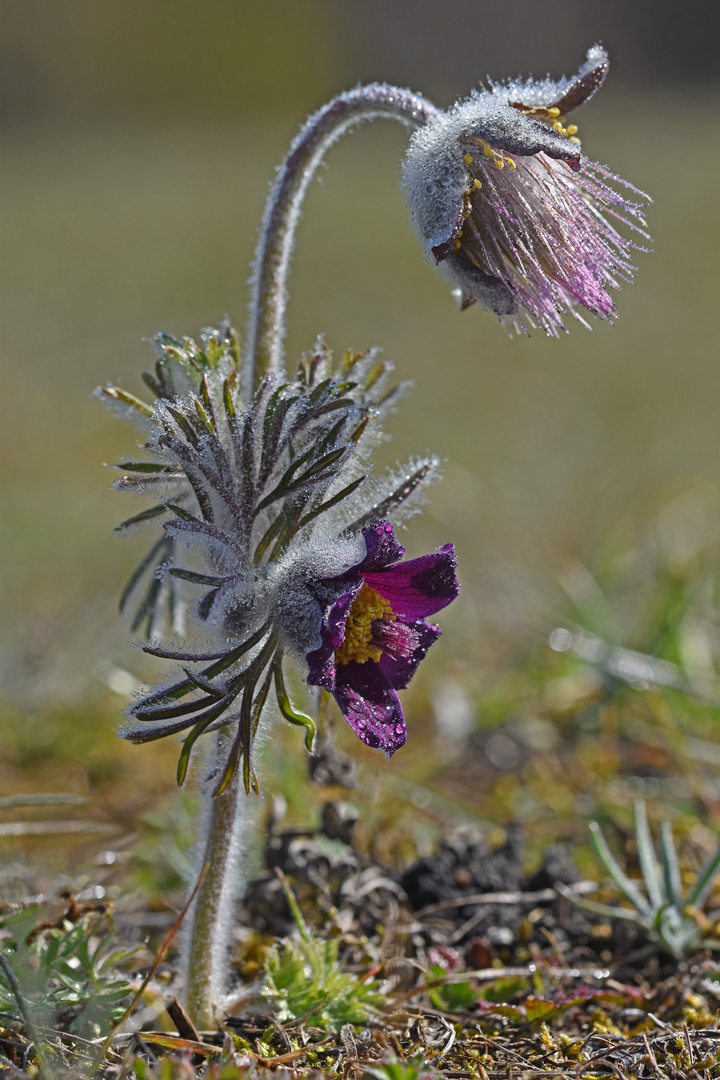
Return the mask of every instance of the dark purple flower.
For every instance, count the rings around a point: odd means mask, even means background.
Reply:
[[[430,257],[444,270],[463,309],[477,302],[504,320],[515,318],[516,329],[537,324],[553,335],[564,328],[563,313],[568,311],[584,323],[578,308],[611,320],[616,310],[608,290],[633,277],[630,251],[638,246],[618,232],[617,221],[646,235],[640,203],[647,198],[604,167],[583,157],[576,125],[566,122],[566,115],[591,97],[604,81],[609,65],[605,50],[596,45],[588,51],[586,62],[572,79],[495,83],[433,118],[412,136],[404,164],[404,182],[413,221]],[[634,202],[612,185],[620,185],[641,198]]]
[[[440,635],[440,629],[426,619],[446,606],[457,596],[459,589],[453,545],[445,545],[436,553],[400,563],[405,549],[397,543],[391,523],[379,520],[363,530],[366,546],[366,557],[340,577],[328,583],[332,588],[348,586],[330,606],[323,621],[321,646],[307,655],[308,683],[331,691],[348,723],[363,742],[390,755],[406,742],[406,725],[397,690],[406,687],[429,648]]]

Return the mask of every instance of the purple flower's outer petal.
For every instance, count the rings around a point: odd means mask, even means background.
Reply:
[[[370,747],[383,750],[389,757],[405,743],[407,735],[405,720],[399,699],[380,664],[370,661],[363,664],[352,662],[338,666],[334,696],[348,724],[363,742]]]
[[[465,130],[460,137],[470,141],[479,138],[489,143],[494,149],[520,156],[534,156],[541,152],[554,159],[567,161],[574,170],[580,167],[581,155],[577,144],[570,142],[559,133],[542,121],[524,116],[510,105],[500,105],[496,102],[492,103],[494,107],[482,108],[485,98],[492,100],[491,95],[481,93],[475,98],[470,98],[466,110],[470,114]],[[477,100],[477,115],[473,117],[469,107]]]
[[[354,600],[360,590],[362,582],[360,581],[333,604],[327,617],[326,627],[331,645],[335,649],[339,648],[345,638],[345,628],[348,616]]]
[[[343,643],[345,626],[351,606],[361,586],[361,579],[354,586],[334,602],[324,623],[321,632],[322,642],[320,647],[307,655],[308,671],[308,684],[318,685],[330,690],[335,686],[335,650]]]
[[[388,600],[395,614],[408,620],[421,619],[444,608],[458,595],[459,587],[456,572],[456,560],[453,544],[448,544],[435,553],[387,567],[376,572],[364,573],[365,582]]]
[[[609,57],[603,46],[595,45],[588,50],[586,61],[575,76],[563,90],[562,96],[556,101],[551,103],[550,107],[554,106],[560,109],[561,114],[566,114],[591,98],[602,85],[607,75],[609,68]]]
[[[396,658],[384,653],[377,664],[387,678],[390,685],[395,690],[407,687],[417,668],[429,649],[435,642],[441,634],[440,628],[423,620],[420,620],[411,624],[418,635],[419,641],[411,656],[403,659]]]
[[[491,310],[500,317],[517,314],[519,304],[508,288],[500,279],[485,272],[454,253],[454,246],[457,236],[452,234],[444,243],[437,245],[431,249],[436,261],[441,264],[446,275],[456,288],[461,311],[478,302],[486,309]]]
[[[576,74],[571,77],[558,80],[544,79],[512,80],[507,83],[491,83],[491,87],[495,95],[508,101],[515,107],[521,105],[526,108],[558,108],[563,115],[587,101],[602,86],[609,69],[609,58],[606,50],[600,45],[596,44],[589,49],[584,62]]]
[[[351,569],[350,573],[354,573],[378,570],[398,561],[403,555],[405,550],[397,541],[391,523],[386,520],[379,520],[363,529],[363,535],[366,541],[367,553],[364,559],[356,566]]]

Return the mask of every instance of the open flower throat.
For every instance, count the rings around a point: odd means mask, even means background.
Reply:
[[[349,725],[366,745],[384,750],[389,756],[406,742],[406,726],[398,691],[407,687],[422,660],[441,633],[439,627],[428,621],[428,617],[445,608],[459,593],[453,545],[445,545],[436,552],[403,562],[404,549],[397,541],[391,523],[381,518],[362,529],[366,549],[364,557],[341,576],[327,583],[331,595],[337,597],[323,613],[320,646],[307,654],[308,684],[330,690]]]
[[[419,635],[412,627],[404,623],[399,623],[389,601],[369,585],[364,582],[351,606],[344,629],[344,640],[335,653],[335,659],[340,664],[346,664],[352,661],[363,664],[369,660],[378,662],[384,651],[393,657],[404,659],[412,655],[418,644]]]

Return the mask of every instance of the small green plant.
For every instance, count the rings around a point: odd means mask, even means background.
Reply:
[[[366,1022],[370,1014],[381,1008],[384,1000],[373,980],[362,981],[356,974],[343,971],[338,963],[338,941],[319,938],[311,934],[286,878],[279,874],[299,935],[299,939],[287,940],[269,949],[264,960],[265,982],[261,994],[272,1006],[275,1018],[280,1022],[303,1017],[308,1025],[338,1032],[345,1023],[360,1024]]]
[[[0,967],[0,1011],[18,1014],[17,989],[21,993],[28,1014],[38,1027],[55,1026],[85,1037],[94,1037],[106,1033],[121,1016],[131,989],[125,976],[118,972],[117,966],[131,955],[128,951],[112,947],[112,932],[99,933],[97,917],[85,916],[75,923],[65,922],[61,927],[45,929],[36,935],[31,934],[38,921],[38,908],[33,907],[0,919],[0,952],[5,962]]]
[[[611,852],[598,822],[590,822],[591,841],[599,859],[618,888],[631,904],[633,908],[622,908],[579,898],[569,890],[559,887],[562,894],[584,910],[609,918],[631,921],[643,927],[655,941],[677,958],[685,957],[700,948],[720,948],[718,938],[703,938],[707,922],[702,915],[702,908],[710,894],[714,880],[720,866],[720,843],[698,872],[695,883],[687,895],[683,895],[679,862],[669,822],[663,822],[660,827],[659,860],[653,844],[644,800],[637,799],[634,806],[634,827],[638,856],[645,892],[625,873]]]
[[[397,1059],[387,1061],[367,1070],[367,1075],[371,1076],[378,1080],[429,1080],[437,1074],[427,1069],[425,1059],[421,1056],[415,1056],[403,1061]]]
[[[438,980],[438,985],[431,987],[428,991],[428,995],[434,1007],[440,1010],[456,1011],[473,1007],[477,1001],[478,993],[470,981],[450,982],[445,983],[441,981],[447,974],[446,969],[434,963],[428,968],[426,976],[429,981]]]

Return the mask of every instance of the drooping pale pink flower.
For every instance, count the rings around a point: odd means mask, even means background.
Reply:
[[[645,237],[642,205],[648,198],[604,167],[583,157],[575,125],[567,122],[566,115],[590,98],[604,81],[609,66],[606,51],[596,45],[588,51],[586,62],[572,79],[513,81],[489,86],[434,117],[412,136],[404,163],[404,184],[413,221],[429,255],[446,272],[462,309],[478,303],[521,330],[537,324],[552,335],[565,328],[564,315],[568,312],[586,324],[580,309],[611,320],[616,312],[609,291],[632,278],[631,251],[639,246],[620,232],[618,225],[625,224]]]

